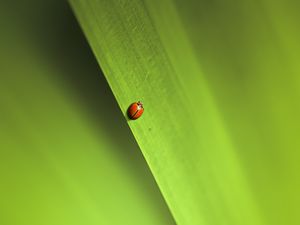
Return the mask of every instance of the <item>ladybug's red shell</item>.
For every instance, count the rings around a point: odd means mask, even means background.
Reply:
[[[132,103],[129,107],[127,112],[130,119],[135,120],[137,119],[142,115],[144,111],[143,104],[140,102],[134,102],[136,103]]]

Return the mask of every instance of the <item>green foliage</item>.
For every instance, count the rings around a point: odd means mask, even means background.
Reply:
[[[300,37],[298,8],[300,4],[293,1],[231,1],[135,0],[72,0],[70,1],[121,109],[125,116],[126,110],[130,103],[140,100],[144,103],[145,111],[143,116],[136,121],[127,121],[178,224],[233,225],[257,225],[262,224],[295,225],[300,223],[297,206],[300,199],[299,168],[299,132],[300,124],[299,117],[299,66],[300,46],[298,41]]]
[[[19,4],[3,3],[0,9],[1,21],[5,22],[0,37],[0,145],[0,225],[95,225],[124,224],[128,225],[153,224],[174,224],[173,219],[147,166],[103,76],[81,32],[68,4],[62,1],[19,1]]]

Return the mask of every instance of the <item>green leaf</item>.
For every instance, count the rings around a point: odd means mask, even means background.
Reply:
[[[174,221],[139,149],[126,124],[110,90],[81,32],[69,6],[65,1],[28,1],[17,4],[3,3],[0,8],[1,22],[5,21],[0,38],[0,179],[0,225],[75,225],[124,224],[128,225],[153,224],[174,224]]]
[[[126,117],[126,110],[131,103],[139,100],[144,103],[145,113],[140,119],[128,123],[141,149],[178,224],[231,224],[255,225],[264,224],[300,224],[296,206],[299,199],[299,131],[299,73],[300,39],[297,9],[300,5],[292,1],[279,1],[275,3],[267,0],[258,2],[244,1],[142,0],[70,0],[71,4],[107,79],[121,109]]]

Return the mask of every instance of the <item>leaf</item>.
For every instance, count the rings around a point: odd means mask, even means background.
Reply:
[[[0,14],[5,22],[0,39],[1,52],[0,81],[0,119],[0,175],[1,179],[0,192],[0,225],[50,225],[137,224],[174,224],[173,219],[149,170],[127,126],[108,86],[89,48],[67,3],[60,1],[27,1],[26,4],[4,4],[0,9]]]
[[[300,146],[298,135],[299,127],[299,75],[299,32],[297,28],[299,17],[296,11],[298,3],[287,1],[275,3],[266,0],[261,2],[245,1],[230,1],[130,0],[70,0],[71,4],[123,113],[126,117],[126,111],[130,103],[141,100],[144,104],[145,112],[140,119],[128,123],[178,224],[233,224],[299,224],[296,208],[299,197],[299,163],[299,151],[293,151]]]

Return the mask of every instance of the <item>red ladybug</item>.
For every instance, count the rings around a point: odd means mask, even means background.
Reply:
[[[134,120],[138,119],[142,115],[144,111],[143,104],[139,101],[137,102],[135,102],[130,105],[127,112],[130,119]]]

